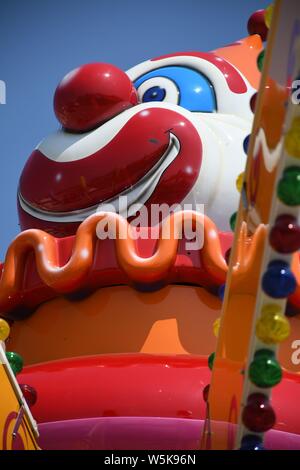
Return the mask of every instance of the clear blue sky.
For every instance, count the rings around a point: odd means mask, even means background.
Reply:
[[[166,53],[188,50],[206,51],[236,40],[247,35],[246,24],[251,13],[268,5],[271,1],[259,0],[1,0],[0,9],[0,79],[7,83],[7,105],[0,105],[0,155],[1,161],[0,197],[1,211],[0,240],[0,259],[2,260],[9,244],[19,231],[16,207],[16,194],[19,176],[27,158],[40,140],[58,127],[52,108],[53,93],[58,82],[66,73],[80,64],[97,61],[110,62],[125,70],[146,59]]]

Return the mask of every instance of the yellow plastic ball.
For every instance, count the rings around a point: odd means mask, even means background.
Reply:
[[[282,314],[282,309],[280,305],[276,304],[266,304],[262,307],[261,314],[264,315],[270,313],[276,313],[280,315]]]
[[[277,305],[270,305],[265,306],[262,310],[261,317],[257,320],[256,327],[256,335],[260,340],[266,344],[275,344],[279,343],[283,341],[289,336],[290,332],[290,326],[289,322],[286,317],[281,314],[281,308]]]
[[[243,191],[242,190],[244,178],[244,172],[240,173],[236,180],[236,187],[238,191],[239,192]]]
[[[220,317],[216,319],[213,324],[213,332],[216,338],[217,337],[218,337],[219,332],[220,328],[220,323],[221,319]]]
[[[10,327],[8,323],[3,319],[0,319],[0,341],[4,341],[9,337],[10,331]]]
[[[272,21],[273,9],[274,8],[273,3],[266,8],[264,16],[265,20],[265,23],[268,28],[270,28],[271,22]]]
[[[291,126],[285,137],[285,149],[287,153],[291,156],[295,158],[300,158],[300,117],[296,117],[293,121]]]

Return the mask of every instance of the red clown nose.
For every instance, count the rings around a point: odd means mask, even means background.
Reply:
[[[72,71],[65,76],[59,84],[55,92],[54,99],[54,108],[56,116],[65,129],[72,132],[85,132],[96,127],[125,110],[137,104],[137,93],[131,81],[125,72],[110,64],[102,63],[92,63],[80,67]]]

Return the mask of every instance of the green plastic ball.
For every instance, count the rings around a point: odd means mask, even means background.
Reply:
[[[6,356],[11,367],[15,375],[21,372],[23,368],[23,360],[21,356],[18,353],[14,352],[6,352]]]
[[[278,198],[285,204],[289,206],[295,206],[300,205],[300,167],[295,166],[289,167],[284,171],[282,179],[278,182],[277,192]]]
[[[253,360],[249,368],[249,377],[252,383],[261,388],[270,388],[275,386],[281,381],[282,377],[282,370],[280,365],[276,359],[273,352],[269,350],[264,349],[258,351],[255,355]]]
[[[264,63],[265,54],[265,50],[263,50],[263,52],[262,50],[258,56],[257,61],[257,65],[260,72],[262,72]]]
[[[211,371],[213,368],[213,366],[215,358],[215,352],[213,352],[208,358],[208,366]]]
[[[234,212],[230,218],[230,221],[229,221],[231,229],[234,233],[237,219],[237,212],[235,212],[235,214]]]

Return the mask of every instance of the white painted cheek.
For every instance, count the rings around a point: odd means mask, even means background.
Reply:
[[[203,148],[202,164],[198,178],[192,190],[182,203],[204,204],[205,208],[205,214],[209,216],[216,224],[221,231],[230,231],[229,220],[231,216],[238,208],[240,194],[238,192],[236,186],[236,179],[239,174],[244,171],[247,158],[243,150],[243,142],[245,137],[249,134],[251,126],[249,122],[228,116],[208,117],[198,114],[197,117],[199,123],[197,127],[201,137]]]

